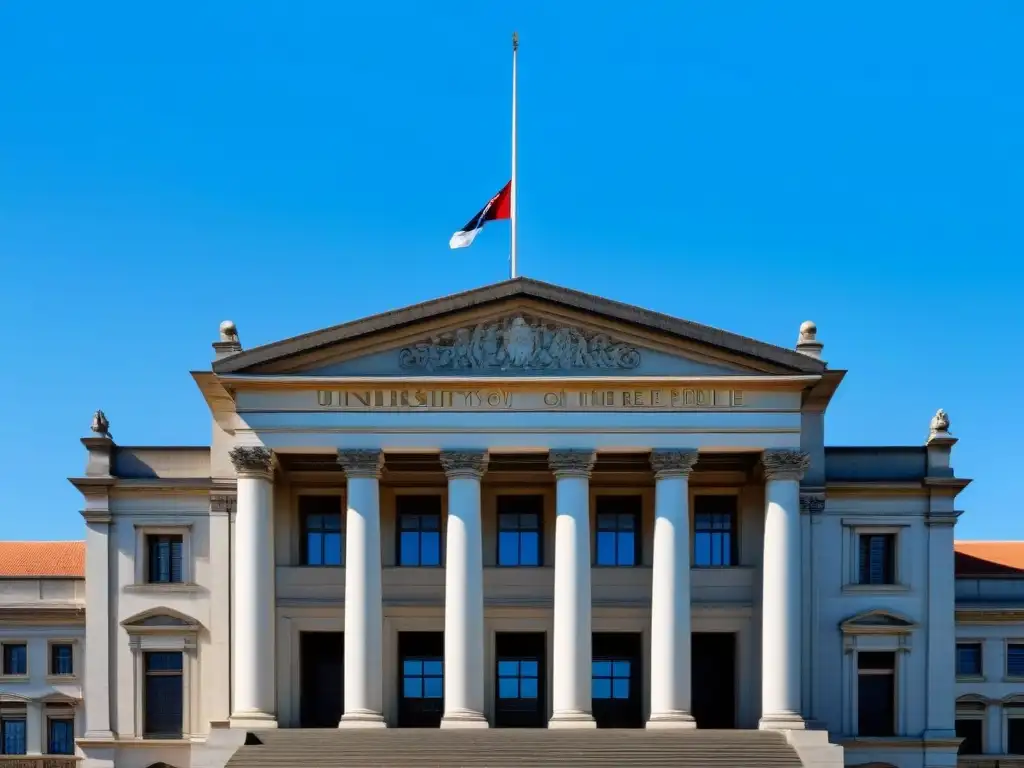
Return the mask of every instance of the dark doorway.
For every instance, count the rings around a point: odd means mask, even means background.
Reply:
[[[344,632],[300,632],[300,728],[336,728],[343,712]]]
[[[439,727],[444,711],[443,678],[444,632],[400,632],[399,640],[399,727]]]
[[[546,633],[509,632],[496,634],[495,727],[546,727],[547,722],[546,689]]]
[[[641,633],[614,632],[610,633],[592,633],[592,699],[593,713],[598,728],[640,728],[644,726],[642,714]]]
[[[730,729],[736,727],[736,635],[732,633],[692,633],[692,713],[699,728],[716,729]]]

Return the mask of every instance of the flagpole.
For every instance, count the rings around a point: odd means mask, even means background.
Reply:
[[[516,63],[518,44],[518,38],[517,33],[513,32],[512,41],[512,106],[511,173],[510,198],[510,213],[511,235],[510,264],[511,279],[517,277],[517,174],[516,170],[517,150],[517,124],[516,91],[517,80],[516,75]]]

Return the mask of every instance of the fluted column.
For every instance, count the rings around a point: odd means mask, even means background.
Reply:
[[[272,728],[277,726],[275,711],[275,595],[273,541],[273,472],[271,451],[263,447],[238,446],[232,449],[229,455],[237,474],[237,504],[235,527],[232,590],[234,607],[233,656],[233,693],[231,726],[241,728]]]
[[[488,458],[486,452],[453,452],[442,452],[440,459],[448,478],[448,512],[446,537],[444,663],[444,713],[441,728],[487,728],[488,723],[484,715],[484,615],[481,510],[481,479],[486,469]]]
[[[383,628],[381,545],[380,534],[379,476],[383,465],[383,453],[378,449],[338,451],[338,460],[345,470],[347,481],[344,640],[344,713],[338,727],[367,728],[387,727],[383,716],[382,638]]]
[[[699,455],[695,450],[655,450],[650,457],[655,476],[655,518],[653,551],[651,621],[651,713],[647,728],[695,728],[696,724],[691,712],[691,634],[690,527],[688,478]]]
[[[591,552],[589,514],[589,478],[595,459],[595,452],[591,450],[554,450],[549,453],[549,464],[556,478],[556,515],[553,631],[553,714],[548,726],[554,728],[596,728],[592,712]]]
[[[763,566],[762,625],[762,710],[760,729],[801,729],[806,727],[801,710],[801,536],[799,494],[799,483],[809,463],[809,455],[795,450],[767,450],[762,458],[766,479],[766,503]]]

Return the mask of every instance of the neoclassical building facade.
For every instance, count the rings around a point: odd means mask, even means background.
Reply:
[[[803,765],[955,766],[967,705],[958,673],[962,652],[955,611],[954,540],[957,495],[968,483],[951,468],[952,434],[944,411],[924,421],[920,446],[830,447],[824,441],[826,411],[846,372],[826,365],[813,323],[802,325],[793,350],[555,286],[521,278],[246,350],[233,323],[223,323],[211,368],[191,374],[211,413],[211,441],[200,447],[132,447],[117,444],[102,413],[86,439],[87,469],[72,481],[82,493],[86,530],[84,731],[76,743],[87,766],[223,765],[248,734],[305,727],[334,729],[340,745],[380,729],[635,728],[688,734],[730,728],[780,734]]]

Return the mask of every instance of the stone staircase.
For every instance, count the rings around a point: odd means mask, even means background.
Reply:
[[[502,729],[480,730],[397,729],[378,730],[284,729],[250,733],[227,763],[227,768],[558,768],[576,766],[629,766],[637,768],[801,768],[801,760],[782,732],[746,730],[699,730],[681,731]]]

